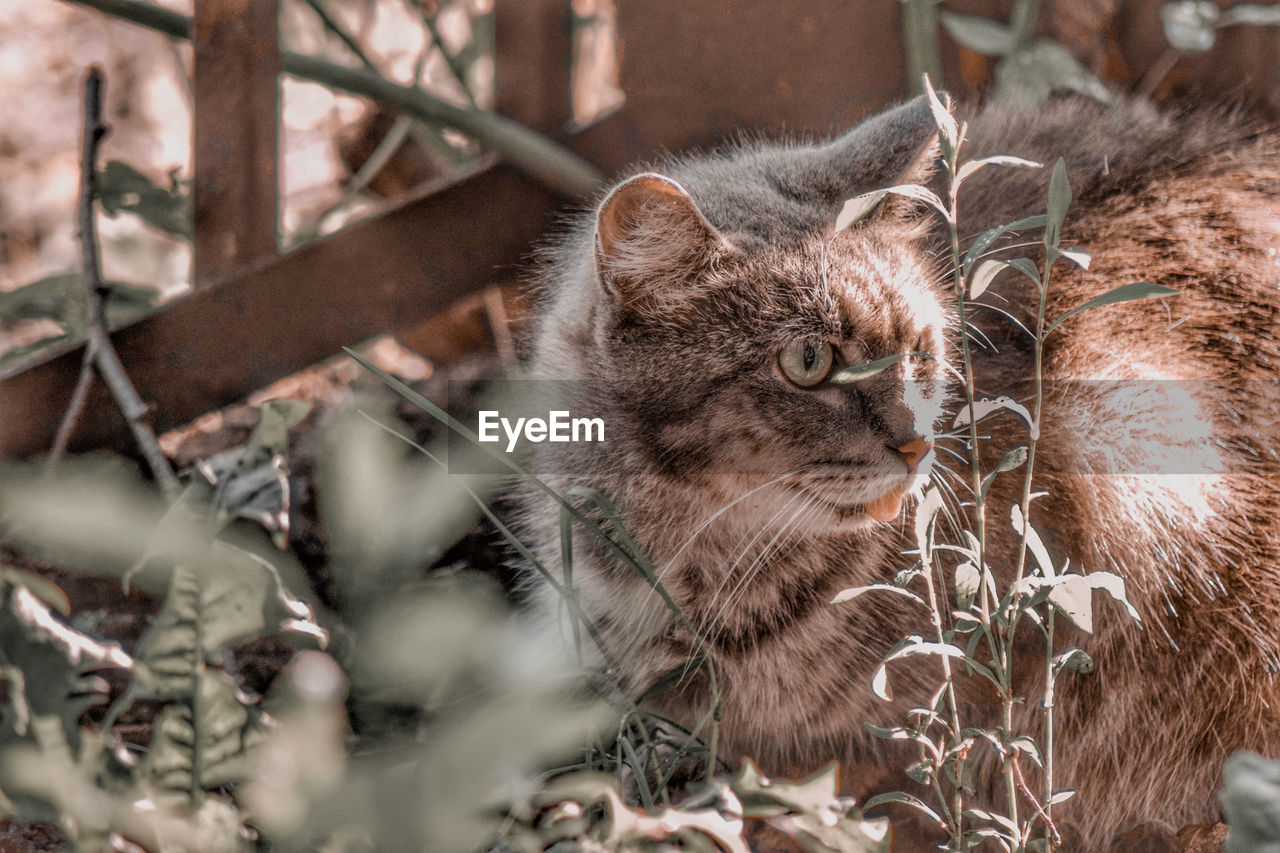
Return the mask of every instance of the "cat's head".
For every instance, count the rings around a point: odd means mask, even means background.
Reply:
[[[890,184],[927,180],[936,159],[933,119],[922,100],[889,112],[826,146],[759,148],[676,164],[664,174],[644,173],[617,185],[598,208],[595,233],[594,355],[626,392],[624,434],[643,446],[653,467],[668,475],[718,485],[730,499],[775,480],[768,493],[784,496],[818,528],[854,529],[897,517],[906,493],[921,486],[932,462],[931,443],[944,392],[946,314],[936,280],[939,264],[922,249],[924,212],[891,200],[866,219],[835,235],[834,219],[843,199]],[[881,373],[844,385],[831,380],[839,370],[895,355],[907,356]]]

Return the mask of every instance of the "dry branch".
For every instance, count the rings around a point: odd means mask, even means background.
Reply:
[[[554,190],[574,199],[585,199],[593,195],[604,182],[603,173],[578,155],[544,135],[491,111],[457,106],[417,88],[399,85],[367,70],[346,67],[313,57],[282,50],[280,67],[284,73],[394,106],[420,120],[453,128],[490,146],[512,165]],[[193,23],[189,17],[137,0],[67,0],[158,31],[174,38],[189,39]]]
[[[100,268],[94,206],[97,190],[97,156],[99,143],[109,130],[102,122],[102,75],[100,69],[92,66],[85,81],[84,118],[80,196],[78,209],[84,286],[86,290],[87,334],[85,359],[71,403],[60,427],[55,445],[55,455],[62,452],[83,406],[89,383],[88,366],[94,363],[126,420],[138,446],[156,481],[167,497],[174,498],[180,492],[181,486],[146,419],[149,411],[129,379],[108,335],[103,304],[105,289]]]

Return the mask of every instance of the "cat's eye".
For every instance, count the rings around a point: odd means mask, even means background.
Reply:
[[[813,387],[827,378],[834,360],[834,351],[830,343],[809,339],[793,341],[780,352],[779,363],[782,370],[789,380],[802,387]]]

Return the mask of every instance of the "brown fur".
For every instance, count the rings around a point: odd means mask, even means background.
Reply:
[[[534,467],[554,488],[591,484],[610,495],[675,601],[711,644],[723,692],[722,756],[755,758],[767,772],[796,775],[839,757],[849,786],[863,794],[910,761],[909,752],[870,737],[862,725],[902,723],[904,706],[873,699],[867,683],[882,654],[901,637],[927,631],[927,615],[897,596],[864,596],[847,605],[827,604],[843,588],[889,579],[904,564],[910,521],[873,523],[861,507],[890,488],[922,485],[891,449],[938,425],[949,386],[941,361],[958,357],[943,243],[899,204],[832,238],[831,226],[844,198],[900,180],[933,129],[928,110],[917,100],[824,145],[753,145],[666,163],[618,188],[600,207],[600,230],[589,220],[551,249],[541,274],[547,297],[530,352],[540,375],[577,379],[567,406],[574,414],[605,418],[607,444],[541,445]],[[1050,381],[1039,453],[1033,518],[1056,556],[1085,571],[1111,570],[1125,577],[1143,627],[1101,603],[1093,635],[1062,635],[1094,656],[1098,672],[1063,679],[1059,697],[1057,779],[1081,792],[1059,812],[1076,823],[1081,850],[1099,849],[1114,829],[1138,819],[1181,824],[1215,819],[1219,764],[1235,748],[1280,754],[1280,692],[1273,674],[1280,652],[1280,343],[1280,139],[1223,114],[1168,117],[1136,103],[1114,109],[1063,101],[1037,113],[999,106],[972,116],[966,158],[996,153],[1067,162],[1075,196],[1063,239],[1093,251],[1088,273],[1055,266],[1049,294],[1049,318],[1122,283],[1146,279],[1183,291],[1174,299],[1107,307],[1069,320],[1051,340],[1044,371]],[[695,644],[650,589],[583,533],[575,539],[577,593],[634,692],[695,656]],[[914,349],[932,351],[939,361],[911,361],[855,385],[797,388],[778,369],[778,352],[797,337],[831,341],[848,365]],[[962,190],[962,229],[966,235],[1043,209],[1048,173],[988,168]],[[1031,351],[1025,336],[995,310],[973,315],[979,389],[990,394],[1025,392]],[[1014,542],[1006,519],[1022,477],[998,477],[989,513],[992,566],[1007,576]],[[707,709],[706,678],[695,672],[654,700],[660,711],[691,726]],[[1037,299],[1029,283],[1006,271],[983,299],[1031,325]],[[555,510],[526,495],[526,525],[547,565],[560,563]],[[930,665],[893,666],[891,684],[901,701],[923,701],[938,683]],[[1025,429],[1004,415],[984,422],[990,466],[1004,450],[1026,441]],[[990,724],[997,702],[981,684],[964,685],[964,719]],[[1023,695],[1037,696],[1041,650],[1026,649]],[[1029,702],[1014,727],[1039,733],[1041,712]],[[1093,379],[1177,379],[1183,383],[1090,386]],[[994,791],[994,761],[978,785]],[[1179,474],[1155,473],[1170,457]]]

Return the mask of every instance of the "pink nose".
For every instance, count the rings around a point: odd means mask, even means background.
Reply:
[[[910,469],[915,469],[919,462],[932,448],[932,443],[922,437],[918,437],[907,443],[895,449],[901,455]]]

